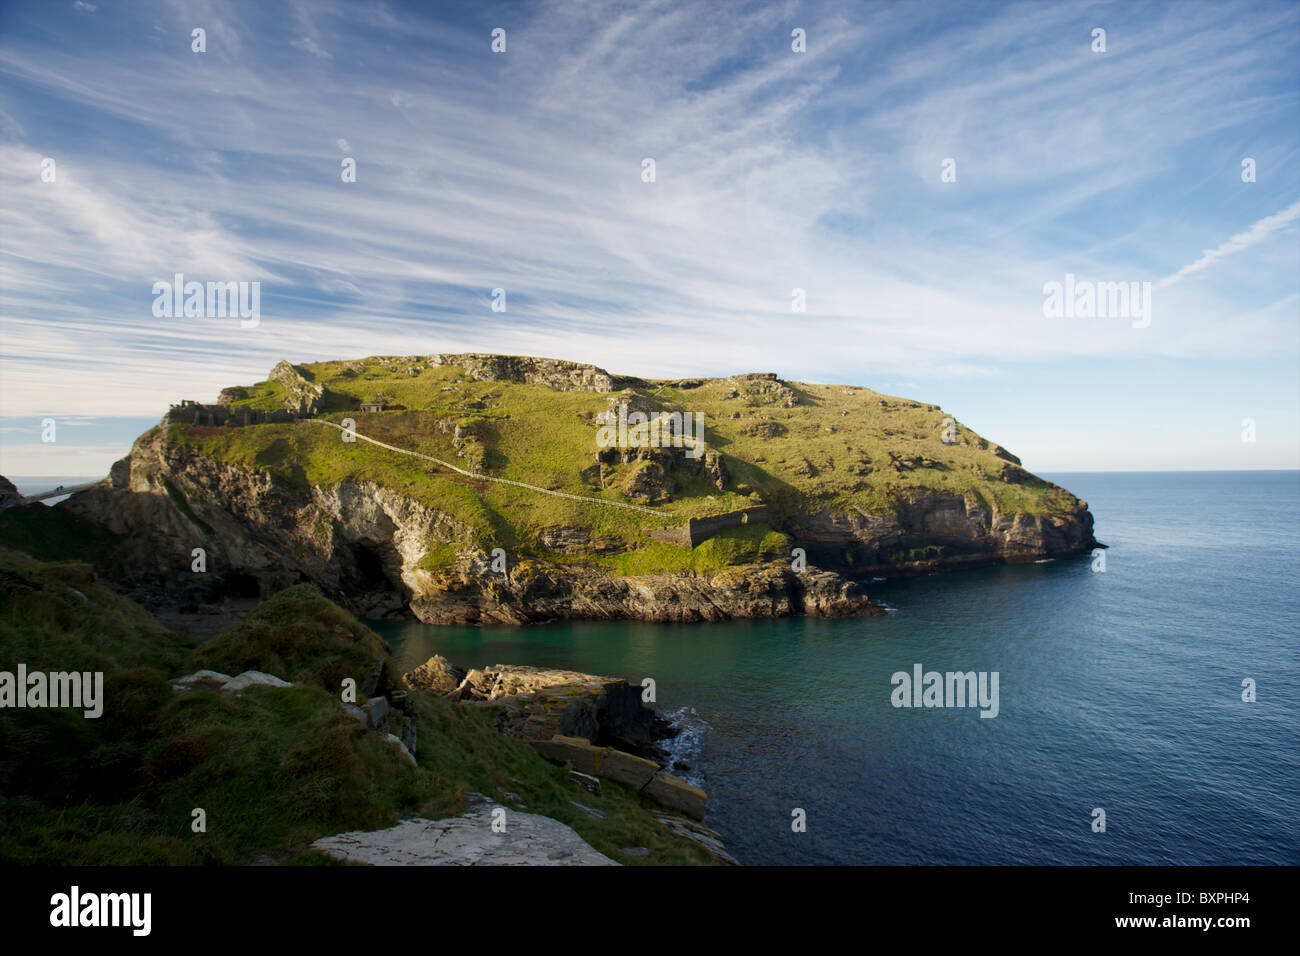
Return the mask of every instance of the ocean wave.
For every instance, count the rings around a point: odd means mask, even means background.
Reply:
[[[664,718],[678,731],[674,737],[658,742],[668,757],[667,771],[684,779],[693,786],[704,788],[704,776],[702,770],[703,741],[710,724],[693,708],[688,706],[663,713]]]

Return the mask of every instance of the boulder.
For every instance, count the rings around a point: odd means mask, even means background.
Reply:
[[[170,681],[173,689],[178,692],[195,689],[208,689],[215,690],[219,689],[232,680],[231,676],[210,670],[205,669]]]
[[[530,745],[542,756],[554,762],[562,764],[567,763],[580,772],[589,775],[599,774],[599,756],[602,749],[594,746],[588,741],[582,738],[567,737],[556,735],[550,741],[530,740]]]
[[[655,762],[610,748],[597,748],[600,752],[597,757],[597,774],[623,784],[635,790],[640,790],[648,785],[659,771],[659,765]]]
[[[368,700],[361,708],[366,716],[366,723],[368,728],[378,730],[386,730],[390,722],[391,711],[388,700],[383,697],[375,697]]]
[[[467,793],[468,809],[462,816],[437,820],[409,819],[385,830],[349,832],[319,839],[311,846],[343,861],[381,866],[476,865],[595,865],[610,866],[619,864],[590,847],[571,827],[548,817],[507,808],[507,826],[504,832],[493,830],[494,811],[502,808],[479,793]]]
[[[656,773],[644,788],[644,792],[663,805],[680,811],[696,820],[704,820],[707,796],[704,791],[691,785],[679,777],[661,771]]]
[[[652,815],[667,829],[676,836],[693,841],[705,849],[719,863],[727,865],[739,865],[738,861],[726,851],[720,834],[701,824],[667,812],[651,811]]]
[[[258,671],[249,670],[242,673],[226,682],[220,689],[225,693],[238,693],[252,686],[264,686],[281,688],[293,686],[292,684],[273,675]]]
[[[584,739],[557,735],[548,741],[533,740],[529,741],[534,750],[544,757],[558,763],[567,763],[581,774],[591,776],[598,775],[615,781],[636,790],[642,790],[660,770],[656,762],[606,747],[597,747]]]

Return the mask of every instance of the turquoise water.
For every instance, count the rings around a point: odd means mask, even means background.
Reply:
[[[886,617],[830,621],[803,618],[721,624],[577,623],[513,629],[379,625],[406,667],[439,652],[463,666],[523,662],[656,681],[659,708],[680,713],[692,733],[682,746],[692,776],[710,792],[709,820],[744,863],[1001,864],[1191,864],[1300,863],[1300,600],[1300,472],[1057,474],[1051,478],[1090,502],[1106,552],[1106,572],[1093,572],[1091,557],[872,584],[871,595],[896,609]],[[999,714],[989,720],[970,708],[894,708],[890,675],[919,663],[927,670],[999,672]],[[1242,678],[1256,680],[1258,701],[1242,702]],[[1092,832],[1093,808],[1106,812],[1106,833]],[[795,808],[806,811],[806,832],[791,831]]]

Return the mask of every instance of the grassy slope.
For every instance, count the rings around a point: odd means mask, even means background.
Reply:
[[[600,851],[627,864],[708,862],[702,849],[673,837],[648,815],[649,799],[608,782],[602,799],[586,795],[521,741],[496,733],[489,709],[460,707],[418,692],[419,766],[411,768],[395,747],[347,716],[328,687],[387,652],[381,639],[306,585],[283,591],[201,649],[164,630],[143,610],[100,585],[88,564],[43,562],[0,548],[0,669],[105,671],[104,715],[95,721],[62,709],[0,709],[0,861],[57,864],[240,864],[266,856],[286,862],[328,862],[305,847],[320,836],[347,830],[381,828],[411,815],[442,816],[459,812],[469,789],[500,798],[503,790],[518,794],[530,809],[567,822]],[[288,689],[255,688],[233,697],[209,691],[175,695],[166,680],[202,664],[262,669],[301,682]],[[191,832],[192,809],[207,811],[207,833]],[[609,813],[599,821],[572,806],[575,799]],[[648,858],[626,857],[620,849],[636,844],[653,850]]]
[[[772,507],[777,521],[800,509],[829,507],[887,513],[901,500],[936,491],[976,498],[1004,511],[1046,515],[1071,509],[1073,496],[995,455],[988,441],[958,424],[954,445],[940,440],[947,414],[938,408],[856,387],[788,383],[800,400],[791,409],[742,392],[734,398],[730,381],[716,378],[690,390],[655,381],[635,390],[659,408],[705,414],[708,446],[722,452],[731,479],[725,494],[697,478],[677,474],[679,490],[661,510],[665,518],[577,503],[506,486],[469,480],[362,442],[344,444],[337,430],[312,422],[233,428],[171,427],[170,438],[192,444],[209,456],[248,468],[266,469],[293,486],[329,485],[346,478],[375,480],[453,515],[474,529],[476,544],[537,552],[536,531],[555,526],[584,527],[599,535],[637,542],[638,556],[604,562],[618,568],[669,569],[683,564],[673,548],[645,543],[641,531],[673,524],[685,516],[722,512],[762,500]],[[475,382],[454,366],[426,367],[419,357],[383,364],[375,359],[302,365],[302,373],[327,389],[327,419],[354,418],[361,434],[465,466],[438,422],[461,423],[482,445],[484,472],[568,493],[626,501],[619,488],[633,466],[606,474],[606,489],[583,470],[593,466],[596,448],[593,416],[606,409],[610,395],[500,382]],[[264,408],[275,401],[277,383],[252,385],[249,402]],[[362,401],[381,401],[406,408],[368,414],[345,410]],[[891,455],[920,462],[900,470],[891,466]],[[464,409],[471,401],[484,401],[485,409]],[[755,425],[775,434],[754,434]]]

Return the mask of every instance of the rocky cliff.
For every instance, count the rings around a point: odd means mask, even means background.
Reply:
[[[261,597],[306,580],[356,614],[373,618],[411,613],[424,622],[438,624],[500,623],[519,624],[559,619],[637,619],[655,621],[696,621],[772,617],[801,613],[832,616],[880,612],[857,582],[814,568],[798,574],[780,562],[726,569],[710,574],[687,572],[624,576],[602,567],[545,564],[524,559],[495,572],[488,554],[472,546],[470,529],[439,511],[376,483],[344,481],[330,487],[290,488],[262,473],[216,462],[167,439],[164,427],[146,433],[103,483],[69,500],[62,506],[123,536],[114,562],[120,581],[134,598],[155,606],[178,602],[200,604],[226,595]],[[452,565],[432,572],[419,566],[431,540],[462,549]]]
[[[864,389],[785,382],[770,372],[722,379],[654,382],[612,375],[591,365],[529,357],[443,354],[300,366],[281,362],[266,382],[222,394],[236,412],[246,399],[291,408],[301,421],[240,426],[166,422],[142,436],[104,482],[60,505],[125,537],[113,562],[119,582],[150,604],[201,603],[230,595],[256,597],[307,580],[360,616],[413,615],[431,624],[510,623],[579,618],[695,621],[811,614],[827,616],[879,613],[860,584],[869,576],[1081,554],[1096,545],[1088,504],[1021,468],[1015,456],[969,431],[936,407],[884,397]],[[677,447],[603,446],[596,439],[615,407],[658,417],[690,412],[707,423],[704,453],[696,458]],[[671,544],[685,527],[712,529],[685,549]],[[336,410],[395,400],[401,410],[372,413]],[[345,443],[344,414],[360,435],[385,444]],[[427,463],[460,459],[460,473]],[[754,516],[736,528],[716,516]],[[338,408],[321,412],[323,395]]]

